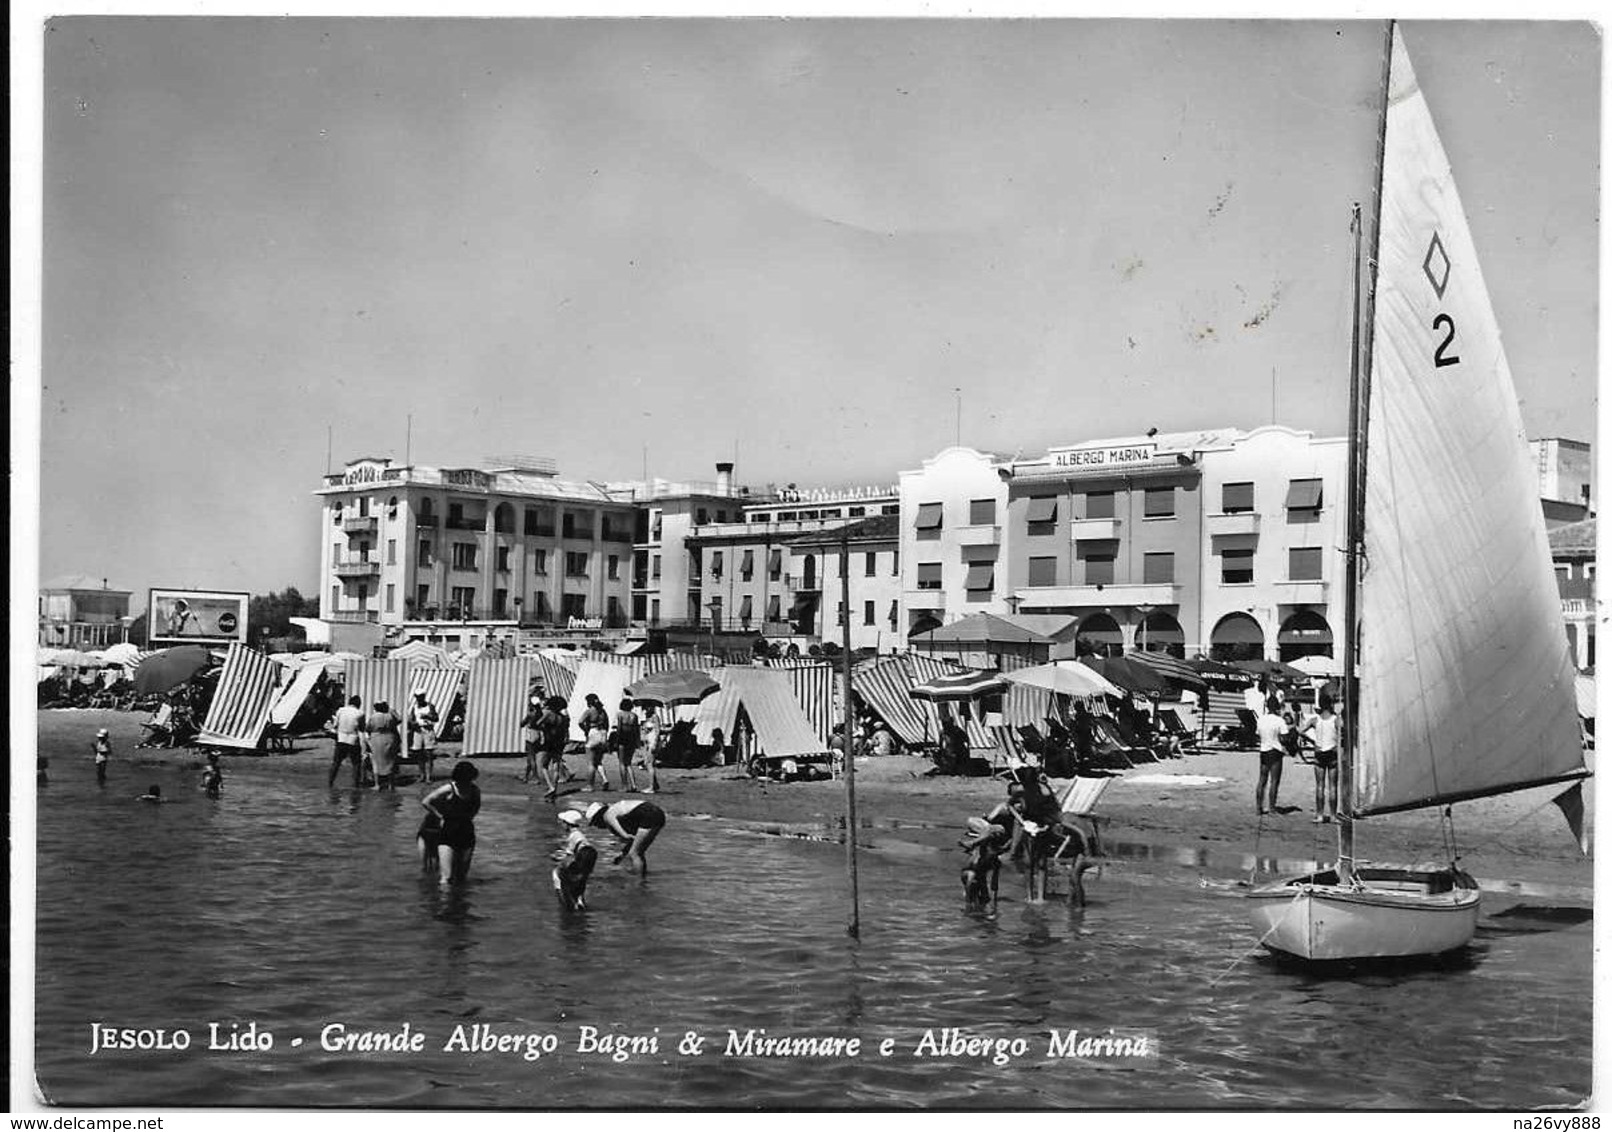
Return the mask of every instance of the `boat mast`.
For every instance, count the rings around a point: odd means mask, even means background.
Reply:
[[[1351,373],[1349,414],[1346,561],[1343,659],[1344,709],[1342,713],[1339,773],[1338,869],[1341,880],[1351,880],[1355,861],[1352,781],[1358,737],[1359,688],[1356,674],[1359,619],[1358,601],[1361,560],[1364,553],[1364,525],[1367,450],[1375,296],[1380,235],[1381,202],[1394,22],[1389,19],[1385,29],[1376,156],[1371,213],[1372,241],[1362,310],[1361,264],[1362,220],[1359,204],[1354,205],[1351,225],[1354,236],[1354,321],[1351,343]]]

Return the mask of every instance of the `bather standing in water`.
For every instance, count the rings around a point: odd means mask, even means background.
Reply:
[[[625,859],[637,868],[641,876],[647,873],[645,853],[666,823],[666,814],[654,803],[636,799],[617,802],[607,806],[596,802],[588,805],[585,816],[588,825],[609,830],[626,844],[615,864]]]
[[[424,872],[440,871],[445,883],[460,884],[466,879],[476,844],[474,819],[479,810],[481,799],[479,788],[474,783],[480,772],[474,764],[462,760],[453,767],[449,780],[429,792],[420,800],[427,814],[418,831],[417,842]]]
[[[385,700],[375,702],[373,712],[364,720],[364,730],[368,736],[370,755],[374,768],[377,791],[394,790],[397,759],[402,747],[401,729],[402,720],[389,706]]]

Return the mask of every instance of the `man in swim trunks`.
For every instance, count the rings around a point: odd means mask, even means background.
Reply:
[[[645,853],[666,823],[666,814],[654,803],[642,800],[626,800],[607,805],[595,802],[586,807],[585,819],[589,826],[608,829],[626,844],[615,863],[619,863],[624,859],[636,866],[641,876],[647,873]]]
[[[1315,810],[1314,823],[1332,822],[1337,817],[1339,720],[1332,697],[1323,693],[1319,698],[1318,713],[1305,721],[1302,732],[1311,737],[1315,751],[1314,767],[1315,775]]]
[[[1278,813],[1277,798],[1286,750],[1284,739],[1290,731],[1280,712],[1280,703],[1273,697],[1266,702],[1264,713],[1259,716],[1257,723],[1259,746],[1260,769],[1256,792],[1256,802],[1259,814]],[[1267,782],[1269,786],[1269,800],[1267,809],[1266,794]]]
[[[347,703],[336,711],[333,722],[333,729],[335,734],[333,759],[329,772],[328,785],[332,787],[344,761],[350,760],[352,764],[353,783],[354,789],[362,787],[362,752],[360,738],[364,717],[361,707],[361,698],[355,695],[350,697]]]

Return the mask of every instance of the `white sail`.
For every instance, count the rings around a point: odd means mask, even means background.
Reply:
[[[1534,475],[1509,368],[1449,165],[1397,29],[1393,41],[1385,142],[1368,430],[1365,562],[1360,594],[1359,712],[1352,809],[1362,815],[1488,794],[1569,777],[1583,769],[1571,667]]]

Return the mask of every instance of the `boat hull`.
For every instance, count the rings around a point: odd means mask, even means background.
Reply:
[[[1261,944],[1272,951],[1309,961],[1322,962],[1431,956],[1453,951],[1468,944],[1476,932],[1480,896],[1474,879],[1459,870],[1387,865],[1361,865],[1356,868],[1357,885],[1341,884],[1335,870],[1324,870],[1267,884],[1248,893],[1249,910]]]

